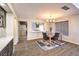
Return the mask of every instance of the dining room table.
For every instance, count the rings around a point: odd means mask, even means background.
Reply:
[[[47,32],[47,36],[49,37],[48,43],[49,41],[49,45],[51,45],[52,41],[51,38],[55,35],[51,32]]]

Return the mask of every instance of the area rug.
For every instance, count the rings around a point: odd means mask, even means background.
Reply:
[[[48,42],[45,42],[42,40],[39,41],[37,41],[38,46],[43,50],[46,51],[53,49],[60,46],[62,45],[57,44],[52,42],[50,46]],[[63,44],[64,44],[63,42],[62,46]]]

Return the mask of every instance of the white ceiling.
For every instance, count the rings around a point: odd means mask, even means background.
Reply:
[[[46,19],[50,17],[51,16],[53,18],[57,18],[61,17],[75,14],[79,14],[79,11],[73,4],[69,3],[12,3],[12,6],[15,12],[18,17],[27,18],[33,18]],[[70,9],[66,11],[60,8],[64,6],[64,5],[68,6]]]

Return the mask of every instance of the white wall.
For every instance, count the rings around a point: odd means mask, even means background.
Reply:
[[[14,38],[14,44],[15,46],[18,42],[19,41],[18,36],[18,20],[14,19],[13,26],[14,24],[13,28],[14,32],[13,30]]]
[[[79,44],[79,15],[72,15],[74,16],[63,17],[59,19],[56,19],[56,22],[64,21],[68,20],[69,22],[69,36],[64,36],[63,34],[63,40],[77,44]],[[56,26],[52,27],[55,28],[55,27]]]
[[[1,26],[0,31],[0,38],[5,36],[6,34],[6,28],[2,28]]]
[[[47,23],[45,23],[45,21],[42,21],[42,20],[36,20],[36,19],[22,19],[20,18],[20,20],[19,21],[24,21],[27,22],[27,40],[39,39],[40,38],[44,37],[42,36],[42,32],[34,32],[32,28],[32,22],[39,22],[39,23],[44,23],[44,27],[45,27],[45,29],[47,29]],[[46,31],[46,30],[45,31]]]
[[[7,13],[6,16],[6,35],[9,36],[13,36],[14,42],[14,44],[17,44],[18,40],[18,21],[15,19],[13,14]]]
[[[14,19],[12,14],[7,13],[6,16],[6,34],[9,36],[13,36],[13,25]]]
[[[28,31],[28,40],[36,39],[41,38],[42,38],[42,33],[40,32],[34,32],[32,28],[32,22],[35,22],[33,21],[43,23],[42,21],[38,20],[31,20],[27,22],[28,24],[28,29],[27,27]]]

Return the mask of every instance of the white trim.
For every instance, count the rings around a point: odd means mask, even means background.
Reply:
[[[11,4],[12,3],[7,3],[7,4],[11,10],[15,17],[17,18],[17,16]]]

